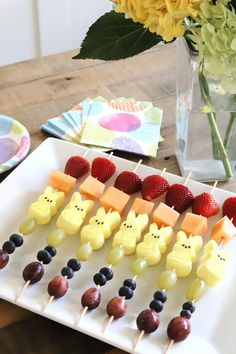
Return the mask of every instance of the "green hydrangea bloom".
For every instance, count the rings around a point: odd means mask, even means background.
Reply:
[[[208,3],[210,2],[205,1],[200,5],[200,9],[198,22],[202,26],[194,30],[194,39],[197,43],[199,51],[199,57],[201,61],[204,61],[204,68],[206,76],[210,77],[216,80],[220,80],[223,88],[228,92],[232,94],[236,94],[236,16],[235,11],[232,7],[228,6],[229,2],[225,0],[217,0],[215,5]]]

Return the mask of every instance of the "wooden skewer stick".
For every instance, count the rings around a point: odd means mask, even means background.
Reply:
[[[89,307],[85,306],[82,311],[76,323],[76,327],[77,327],[82,319],[85,315],[88,310],[88,308]],[[109,319],[108,323],[107,323],[103,332],[104,333],[110,325],[114,318],[114,316],[111,316]],[[139,167],[142,162],[142,159],[140,159],[136,165],[133,171],[135,173]],[[112,151],[109,156],[109,160],[112,157],[113,153]],[[111,263],[108,267],[111,269],[112,267]],[[112,212],[112,208],[111,210],[110,208],[108,212]],[[97,288],[98,290],[100,287],[100,285],[98,285]],[[122,248],[123,246],[121,245],[120,247]]]
[[[45,312],[52,301],[54,300],[55,296],[54,295],[49,297],[47,302],[42,311],[43,312]],[[67,279],[67,276],[63,277],[66,279]]]
[[[135,173],[139,167],[142,162],[142,159],[140,159],[137,164],[133,171]]]
[[[144,329],[143,331],[142,329],[137,340],[135,343],[133,350],[134,349],[135,350],[141,341],[145,333]]]
[[[103,333],[103,335],[111,324],[114,319],[114,316],[113,315],[109,317],[109,321],[107,323],[104,328]]]
[[[80,314],[78,319],[76,323],[76,328],[78,326],[80,322],[83,318],[88,310],[88,306],[85,306],[82,311],[81,314]],[[99,290],[100,286],[101,285],[97,285],[97,289]]]
[[[185,180],[185,181],[183,185],[186,186],[187,185],[192,174],[191,170],[188,175]]]
[[[84,157],[88,154],[89,150],[90,149],[85,149],[87,150],[83,153],[82,157]]]
[[[18,300],[20,296],[25,290],[29,285],[30,284],[30,280],[28,280],[21,289],[15,299],[15,301],[19,301]]]
[[[20,291],[19,292],[15,299],[15,301],[19,301],[18,300],[20,296],[26,289],[29,285],[30,284],[30,280],[28,280],[24,285]],[[47,307],[50,303],[51,302],[52,302],[54,298],[54,296],[52,300],[49,300],[52,298],[50,297],[48,301],[48,302],[43,310],[43,312],[45,311]],[[85,149],[87,150],[83,153],[82,157],[84,157],[88,154],[89,150],[90,149]],[[111,155],[112,156],[113,153],[110,154],[109,159]],[[57,191],[58,191],[58,189],[54,189]],[[21,234],[20,234],[21,236],[23,235]],[[40,262],[41,264],[43,263],[41,262]]]
[[[212,195],[213,194],[216,187],[218,183],[218,181],[215,181],[214,185],[212,187],[210,194]]]
[[[27,282],[25,282],[24,286],[23,286],[16,297],[15,301],[18,301],[19,298],[23,292],[23,290],[24,292],[26,288],[27,289],[30,284],[30,280],[27,280]],[[40,263],[43,264],[42,260]]]
[[[168,354],[174,343],[174,340],[171,340],[168,345],[164,352],[164,354]]]
[[[141,342],[142,338],[145,333],[142,329],[142,331],[140,333],[138,338],[134,346],[134,349],[136,349],[140,342]],[[185,181],[183,185],[186,186],[189,181],[190,178],[192,174],[191,170],[188,175],[185,180]],[[161,175],[163,175],[165,171],[165,168],[164,168]],[[174,205],[173,204],[172,209],[174,209]],[[214,186],[216,186],[215,184],[213,187],[215,188]],[[175,272],[175,268],[173,271]],[[165,225],[160,226],[162,227]],[[173,344],[172,342],[171,347]],[[164,288],[163,291],[165,291]],[[190,237],[192,236],[191,234]]]
[[[48,299],[48,300],[45,306],[44,307],[42,312],[45,312],[47,309],[50,303],[54,300],[55,296],[50,296]]]
[[[108,321],[104,329],[103,334],[105,333],[105,332],[111,324],[114,318],[113,314],[112,316],[110,316]],[[139,338],[135,346],[136,347],[141,340],[143,335],[144,335],[145,332],[141,331],[142,335],[141,334],[140,340]],[[142,160],[139,160],[138,164],[137,162],[136,168],[132,171],[134,172],[136,171],[140,164],[141,164]],[[166,170],[166,169],[165,167],[162,171],[161,176],[163,176]],[[134,282],[136,280],[137,276],[136,274],[133,278]],[[191,175],[190,173],[189,177],[189,179]],[[123,247],[122,245],[119,247]]]
[[[163,176],[165,174],[166,170],[166,168],[163,168],[163,169],[160,176]]]
[[[82,311],[76,323],[76,327],[78,327],[80,322],[85,315],[88,309],[88,308],[89,307],[85,306]]]
[[[112,158],[113,154],[113,152],[111,152],[108,157],[108,161],[109,160]]]

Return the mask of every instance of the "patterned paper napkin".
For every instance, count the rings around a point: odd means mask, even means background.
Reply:
[[[158,144],[162,139],[160,135],[160,130],[162,118],[162,110],[156,107],[150,102],[135,101],[134,99],[121,97],[108,101],[102,97],[97,97],[94,99],[87,99],[73,107],[72,109],[55,118],[49,119],[47,123],[41,126],[43,130],[62,139],[88,146],[92,148],[105,151],[114,149],[131,152],[138,154],[155,157],[157,153]]]

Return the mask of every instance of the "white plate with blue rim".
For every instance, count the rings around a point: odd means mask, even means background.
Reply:
[[[28,152],[30,147],[30,138],[29,134],[27,130],[21,123],[14,119],[4,115],[0,115],[0,174],[14,167],[21,161],[24,159]]]

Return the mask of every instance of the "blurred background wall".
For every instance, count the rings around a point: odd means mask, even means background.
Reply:
[[[110,0],[0,0],[0,66],[14,63],[38,57],[52,54],[72,49],[79,48],[82,40],[90,25],[100,16],[112,8]]]

